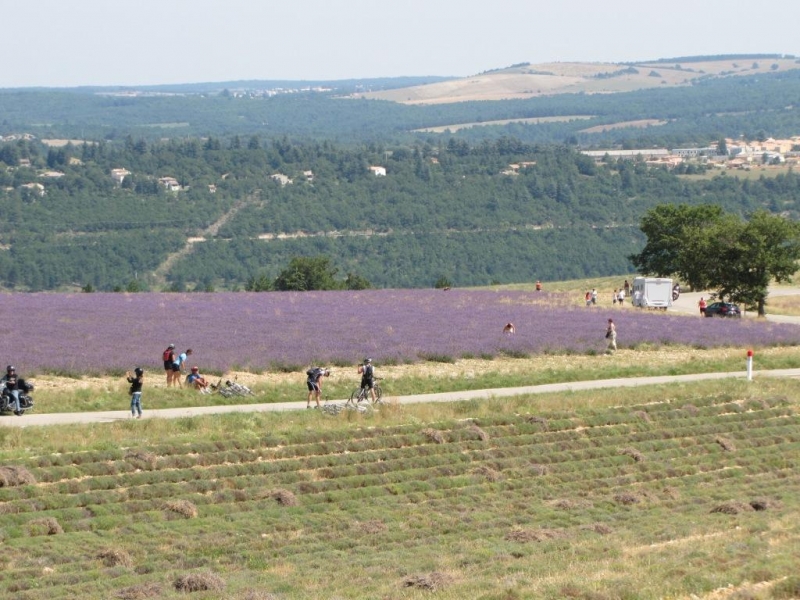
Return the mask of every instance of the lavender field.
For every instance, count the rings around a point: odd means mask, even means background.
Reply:
[[[135,365],[159,369],[161,352],[171,342],[181,351],[193,348],[192,362],[209,371],[302,369],[311,364],[353,364],[368,355],[383,364],[511,354],[517,356],[541,353],[599,353],[605,350],[604,331],[608,317],[616,319],[619,348],[633,348],[647,345],[684,344],[702,348],[723,346],[750,347],[800,344],[800,326],[749,320],[712,319],[607,307],[569,307],[566,296],[542,292],[451,290],[372,290],[353,292],[161,294],[0,294],[0,327],[4,364],[14,363],[22,374],[49,371],[78,375],[130,369]],[[503,324],[511,320],[518,330],[514,336],[502,335]]]

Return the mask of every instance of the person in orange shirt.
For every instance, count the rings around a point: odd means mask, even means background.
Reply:
[[[707,304],[704,298],[702,297],[701,297],[698,303],[699,308],[701,316],[705,316],[705,315]]]

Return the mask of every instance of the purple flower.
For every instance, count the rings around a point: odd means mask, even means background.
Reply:
[[[427,357],[450,358],[570,352],[576,353],[603,352],[606,319],[614,317],[620,348],[642,345],[684,344],[697,347],[795,345],[800,343],[800,327],[746,319],[714,319],[632,310],[572,307],[567,296],[541,292],[454,290],[370,290],[353,292],[160,294],[10,294],[0,295],[0,327],[7,363],[14,363],[21,373],[49,370],[79,374],[131,369],[135,365],[161,370],[161,353],[169,343],[175,343],[178,351],[193,348],[192,363],[209,370],[248,369],[257,371],[280,367],[301,368],[312,363],[357,363],[367,355],[380,362],[412,362]],[[515,335],[503,335],[502,328],[509,320],[517,327]]]

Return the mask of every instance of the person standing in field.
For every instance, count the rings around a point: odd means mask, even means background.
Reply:
[[[616,305],[618,300],[618,291],[616,288],[613,290],[612,303],[614,305]]]
[[[611,354],[617,350],[616,337],[616,327],[613,321],[613,319],[609,318],[606,332],[605,337],[608,341],[606,353]]]
[[[624,282],[623,286],[623,290],[624,290],[626,296],[629,296],[630,294],[630,285],[627,279]]]
[[[129,370],[126,374],[127,381],[130,385],[129,393],[131,394],[131,398],[130,402],[132,417],[137,418],[141,418],[142,414],[141,399],[144,375],[144,370],[140,367],[136,367],[132,375]]]
[[[535,286],[536,291],[538,292],[542,291],[542,285],[540,280],[537,280]]]
[[[701,316],[705,316],[707,304],[704,298],[705,297],[701,297],[698,303],[700,314]]]
[[[585,299],[585,303],[587,307],[591,306],[591,293],[590,291],[586,291],[584,298]]]
[[[173,376],[172,365],[175,359],[175,352],[174,354],[175,344],[169,344],[162,354],[164,368],[166,375],[166,384],[168,388],[172,385],[174,377]]]
[[[619,292],[618,297],[618,301],[620,306],[623,306],[626,294],[625,289],[620,289]]]
[[[172,371],[173,383],[177,384],[179,388],[182,387],[181,377],[183,372],[185,371],[185,364],[188,357],[192,355],[192,349],[190,348],[175,357],[172,363]]]
[[[592,305],[596,305],[597,301],[597,291],[594,287],[591,291],[591,295],[590,297],[591,303]]]

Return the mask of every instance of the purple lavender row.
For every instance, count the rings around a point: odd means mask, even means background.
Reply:
[[[488,357],[502,354],[575,353],[604,352],[606,318],[613,317],[618,328],[618,346],[682,344],[700,347],[757,347],[800,344],[800,326],[752,320],[709,319],[628,309],[570,307],[567,295],[543,292],[452,290],[369,290],[360,292],[136,294],[0,294],[0,331],[5,358],[26,373],[46,370],[82,374],[129,369],[132,364],[160,369],[159,356],[168,343],[175,343],[179,351],[194,349],[193,361],[209,370],[224,371],[235,368],[258,371],[280,368],[300,368],[313,363],[355,363],[367,356],[381,362],[413,362],[428,358]],[[515,323],[516,334],[503,336],[502,328],[507,321]]]

